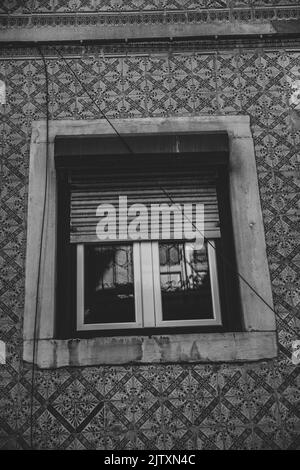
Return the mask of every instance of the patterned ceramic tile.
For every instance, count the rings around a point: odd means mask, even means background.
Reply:
[[[77,379],[65,387],[63,393],[52,401],[52,406],[56,413],[74,429],[77,429],[88,417],[89,421],[95,413],[103,406],[103,403],[97,399],[93,393],[87,391],[81,382]]]
[[[196,440],[196,450],[225,450],[224,438],[225,440],[225,428],[220,425],[216,424],[209,427],[200,427],[197,429]]]
[[[100,117],[95,101],[108,116],[121,117],[174,116],[241,113],[250,115],[255,149],[275,307],[278,314],[279,359],[270,363],[241,365],[152,365],[35,371],[33,421],[35,448],[90,449],[256,449],[299,448],[299,416],[297,405],[299,398],[298,369],[291,364],[291,349],[299,306],[299,229],[297,215],[300,183],[295,174],[300,145],[300,133],[294,126],[291,116],[297,106],[291,102],[299,74],[299,53],[286,51],[241,50],[204,53],[199,51],[176,53],[122,55],[117,52],[106,56],[100,48],[96,53],[68,54],[68,61],[84,81],[93,99],[78,84],[63,61],[53,56],[48,56],[51,119],[95,119]],[[42,61],[31,53],[30,57],[8,58],[0,63],[1,76],[7,81],[8,103],[2,113],[1,133],[3,158],[0,167],[1,186],[0,279],[0,337],[8,343],[8,364],[1,369],[0,432],[0,448],[30,448],[30,412],[31,368],[22,364],[22,320],[24,304],[24,274],[28,169],[31,121],[45,117],[45,83]],[[150,0],[144,4],[152,8],[159,6],[159,1]],[[38,1],[39,7],[47,11],[47,2]],[[85,8],[87,4],[78,2],[78,8]],[[186,0],[186,7],[192,7],[193,2]],[[101,10],[100,2],[92,2]],[[134,9],[138,2],[131,2]]]
[[[284,448],[284,442],[283,435],[279,428],[277,428],[274,426],[256,426],[253,431],[252,439],[251,450],[278,450]]]
[[[41,15],[46,14],[68,14],[101,13],[123,13],[127,12],[132,13],[143,12],[144,14],[148,12],[171,11],[199,11],[204,10],[207,14],[202,18],[205,20],[228,19],[229,11],[233,11],[236,17],[246,21],[252,18],[250,13],[253,8],[258,18],[265,19],[265,15],[261,15],[257,7],[262,8],[264,13],[272,18],[276,12],[275,7],[282,6],[288,7],[289,5],[295,9],[298,5],[295,0],[258,0],[254,4],[252,0],[234,0],[229,2],[225,0],[127,0],[125,4],[120,0],[52,0],[50,3],[45,0],[34,0],[28,3],[20,2],[17,0],[4,0],[1,4],[0,9],[0,13],[13,15],[22,15],[26,16],[33,13]],[[277,16],[281,20],[282,14]],[[211,12],[211,16],[207,15]],[[287,18],[291,17],[287,14]]]
[[[69,430],[66,429],[61,422],[54,417],[52,413],[46,410],[35,420],[35,425],[34,429],[33,438],[34,445],[36,449],[57,449],[61,448],[63,444],[66,440],[69,435]],[[24,437],[30,447],[30,435],[29,431],[24,433]]]
[[[224,450],[252,450],[252,439],[253,435],[251,426],[245,427],[237,426],[233,423],[231,427],[226,427],[224,434]]]

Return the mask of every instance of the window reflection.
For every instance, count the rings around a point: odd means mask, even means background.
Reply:
[[[85,245],[85,295],[84,324],[98,323],[135,322],[134,299],[133,260],[132,245]]]
[[[163,321],[213,318],[213,312],[209,270],[207,250],[207,242],[200,248],[191,243],[170,243],[159,243],[160,278],[162,297]]]

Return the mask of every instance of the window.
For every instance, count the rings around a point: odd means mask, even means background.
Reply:
[[[272,297],[257,179],[254,148],[248,116],[224,116],[165,118],[120,119],[113,122],[120,133],[125,136],[136,155],[146,154],[151,147],[151,154],[145,159],[130,158],[131,168],[124,151],[117,148],[115,138],[108,140],[112,129],[104,120],[86,121],[49,121],[49,159],[46,159],[46,124],[43,120],[33,123],[30,156],[28,204],[23,359],[32,363],[35,342],[35,362],[41,368],[111,364],[145,363],[154,362],[253,361],[276,357],[277,351],[275,319],[273,313],[241,280],[230,276],[219,252],[236,263],[236,269],[272,306]],[[184,237],[160,237],[143,240],[122,239],[103,243],[90,238],[99,217],[90,225],[81,220],[88,230],[83,233],[72,214],[74,207],[70,198],[75,174],[85,182],[87,172],[92,176],[111,172],[109,184],[117,184],[116,174],[128,174],[142,162],[141,174],[148,174],[156,168],[162,174],[161,164],[165,164],[166,173],[171,169],[169,158],[186,168],[193,169],[196,156],[198,175],[213,168],[217,177],[211,180],[217,192],[217,212],[220,224],[219,234],[210,227],[204,227],[207,243],[199,250],[193,251],[187,248],[189,241]],[[153,307],[155,326],[88,330],[78,330],[77,317],[82,316],[78,324],[85,324],[84,309],[77,309],[77,293],[82,292],[81,303],[86,302],[86,310],[91,310],[102,294],[115,296],[115,308],[118,302],[123,303],[127,318],[139,312],[147,318],[147,298],[141,293],[142,308],[136,309],[137,294],[146,284],[142,274],[146,264],[138,264],[138,278],[134,270],[136,261],[145,255],[150,261],[155,296],[149,295]],[[107,257],[108,265],[105,276],[111,276],[109,292],[94,291],[102,274],[95,263],[97,257]],[[221,324],[202,324],[186,326],[188,321],[202,320],[218,322],[218,298]],[[140,191],[142,178],[136,187],[138,200],[144,204],[145,191]],[[166,178],[162,187],[177,197],[181,193],[172,190]],[[87,312],[88,321],[99,321],[97,308],[93,315]],[[226,146],[220,153],[220,134],[226,135]],[[186,307],[185,326],[181,326],[183,301]],[[118,307],[114,309],[114,324],[119,324]],[[45,215],[41,201],[47,187]],[[124,273],[122,262],[133,266]],[[101,146],[94,144],[100,137],[102,141]],[[188,297],[183,295],[189,284]],[[173,322],[162,327],[160,322]],[[141,287],[134,286],[139,278]],[[201,319],[197,307],[201,304]],[[83,148],[83,135],[87,140]],[[192,269],[194,278],[189,277]]]
[[[94,336],[102,333],[126,334],[125,330],[140,329],[187,328],[226,331],[238,331],[241,327],[238,310],[238,294],[231,220],[228,196],[228,167],[227,135],[178,135],[152,136],[151,141],[145,136],[131,138],[139,147],[139,154],[127,155],[117,137],[103,137],[92,140],[83,137],[75,143],[81,154],[69,155],[73,147],[69,139],[59,139],[56,143],[56,165],[61,183],[58,190],[58,204],[61,208],[58,226],[59,252],[58,270],[65,273],[59,277],[57,287],[61,294],[58,298],[57,311],[57,336],[67,338],[90,332]],[[214,151],[201,151],[203,141],[214,140]],[[222,252],[230,259],[230,270],[224,263]],[[177,151],[173,153],[173,139],[176,139]],[[69,265],[68,273],[63,270]]]
[[[221,325],[221,318],[215,247],[215,242],[210,240],[197,250],[192,243],[156,242],[145,242],[128,245],[77,245],[77,330],[121,329],[150,327]]]
[[[200,325],[221,324],[221,314],[218,281],[216,259],[216,246],[214,240],[208,240],[198,249],[193,244],[187,243],[162,243],[153,247],[155,251],[159,251],[158,261],[160,274],[159,278],[161,291],[161,301],[158,306],[157,316],[158,318],[156,324],[174,326],[179,325],[186,326],[187,324],[194,325]]]
[[[128,328],[136,326],[142,326],[142,317],[136,297],[138,273],[134,270],[133,261],[138,265],[136,257],[136,246],[128,245],[90,245],[78,244],[77,249],[77,329],[82,330],[120,328]]]

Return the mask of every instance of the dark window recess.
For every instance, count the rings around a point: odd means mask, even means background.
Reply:
[[[126,335],[138,335],[227,331],[240,331],[242,327],[240,317],[240,303],[229,194],[228,153],[227,136],[221,135],[220,140],[220,149],[211,135],[206,141],[203,150],[194,142],[192,148],[185,148],[185,142],[189,142],[188,136],[183,136],[180,141],[181,151],[175,156],[171,154],[179,147],[172,140],[174,148],[163,142],[163,149],[157,144],[156,146],[163,155],[151,155],[151,143],[148,139],[146,146],[139,140],[142,152],[149,151],[145,156],[126,156],[124,150],[117,149],[107,158],[96,151],[102,140],[88,143],[72,144],[72,152],[68,153],[68,141],[59,140],[56,154],[58,217],[57,242],[56,321],[56,338],[65,338]],[[90,175],[91,171],[112,173],[116,171],[126,173],[146,174],[150,171],[176,167],[176,171],[190,167],[198,169],[198,164],[203,168],[214,169],[216,176],[216,185],[221,237],[214,240],[222,321],[222,326],[164,327],[118,330],[76,331],[76,309],[77,295],[76,274],[76,243],[70,242],[70,225],[71,189],[70,178],[75,168]],[[102,246],[86,243],[84,247],[84,322],[88,324],[133,322],[135,318],[135,308],[132,244],[107,244]],[[213,314],[210,278],[207,257],[207,243],[201,250],[190,253],[187,259],[186,242],[174,242],[160,241],[159,246],[160,279],[162,298],[162,310],[163,320],[172,320],[212,318]],[[76,156],[76,149],[81,147],[81,154]]]
[[[133,275],[133,260],[132,245],[103,245],[101,246],[85,245],[84,280],[84,324],[103,323],[112,323],[135,322],[134,284]]]
[[[159,243],[160,279],[162,298],[162,312],[163,320],[167,321],[178,320],[187,320],[213,318],[213,311],[211,289],[208,264],[207,248],[206,244],[200,249],[194,251],[192,243]]]

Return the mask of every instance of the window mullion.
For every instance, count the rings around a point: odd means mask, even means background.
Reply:
[[[155,325],[158,326],[162,321],[162,301],[161,296],[160,273],[159,250],[159,242],[152,242],[152,259],[153,281],[153,289],[154,307]]]
[[[143,318],[144,327],[151,327],[155,326],[154,292],[153,272],[152,253],[152,242],[141,242],[140,245],[140,252],[141,272],[142,296]]]
[[[143,315],[143,307],[142,284],[142,273],[141,250],[141,243],[133,243],[133,260],[134,282],[135,308],[135,317],[137,324],[137,326],[142,327],[144,326]]]

